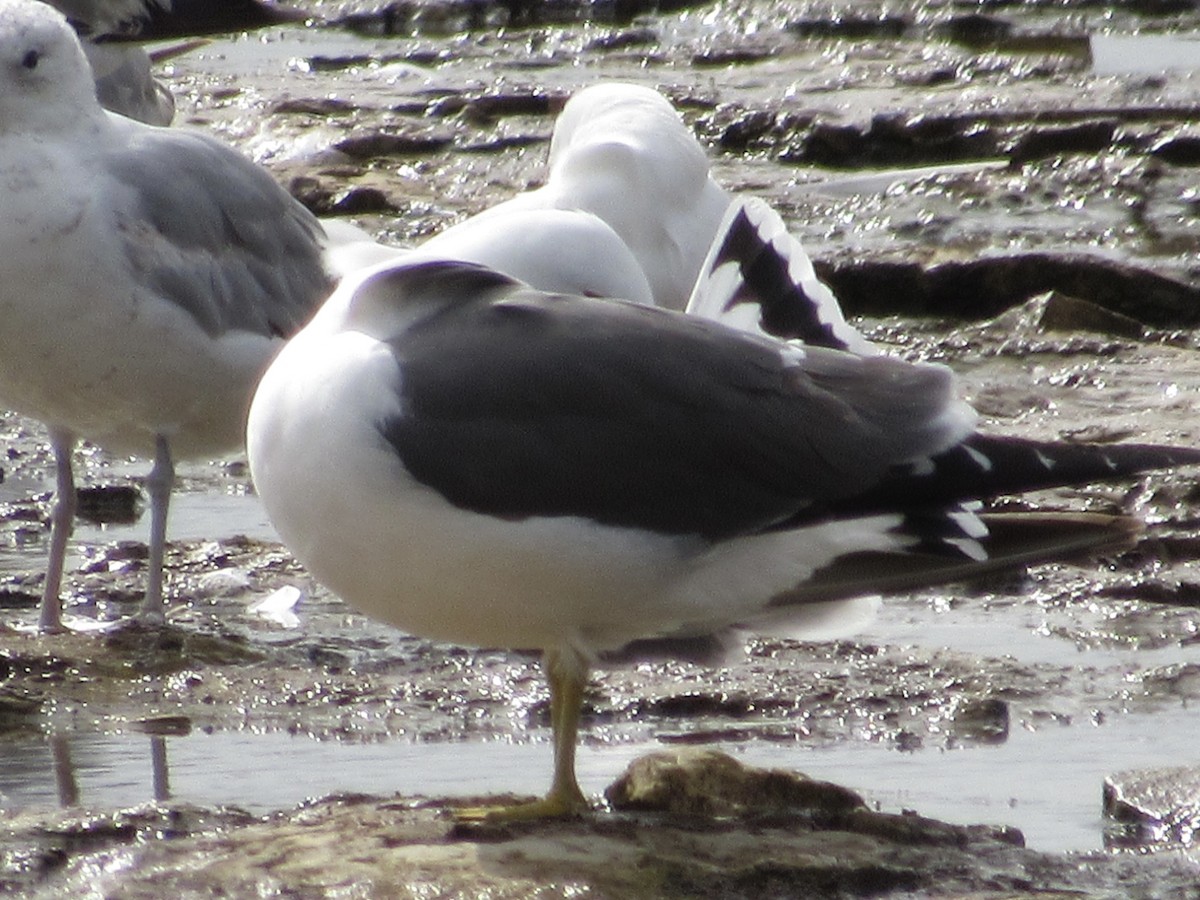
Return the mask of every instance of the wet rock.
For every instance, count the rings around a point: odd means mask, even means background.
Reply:
[[[729,46],[707,50],[693,55],[691,59],[692,65],[699,67],[720,67],[736,65],[746,65],[759,62],[773,57],[778,54],[776,48],[741,46]]]
[[[866,807],[862,798],[852,791],[830,783],[815,781],[796,773],[747,767],[727,754],[711,749],[683,749],[650,754],[634,761],[622,776],[606,790],[605,797],[615,809],[662,812],[676,815],[714,817],[752,817],[784,812],[793,812],[824,819],[841,816],[851,810]]]
[[[1200,286],[1181,282],[1152,271],[1102,257],[1088,255],[1032,253],[946,262],[926,269],[916,263],[887,260],[869,260],[858,262],[814,263],[817,273],[832,289],[848,313],[856,315],[929,315],[963,319],[990,318],[1036,295],[1055,290],[1155,327],[1193,327],[1200,323]]]
[[[1169,580],[1155,579],[1140,579],[1135,582],[1107,585],[1099,590],[1098,596],[1127,600],[1136,600],[1152,603],[1162,603],[1177,606],[1200,607],[1200,583],[1184,579]]]
[[[958,16],[934,24],[931,29],[933,34],[976,52],[991,51],[1005,53],[1039,54],[1056,54],[1087,59],[1090,51],[1089,37],[1086,33],[1076,30],[1063,30],[1059,28],[1021,27],[1010,21],[982,13],[972,13]]]
[[[29,591],[6,588],[1,588],[0,593],[0,610],[20,610],[37,608],[40,604],[40,594]]]
[[[417,64],[416,60],[407,55],[387,54],[382,55],[364,54],[354,54],[341,56],[316,55],[308,58],[305,63],[310,70],[316,72],[333,72],[349,70],[369,69],[406,64]],[[337,107],[325,107],[325,113]]]
[[[332,198],[328,208],[328,213],[336,215],[350,215],[394,212],[398,211],[391,203],[384,191],[370,187],[355,187],[338,194]]]
[[[146,734],[160,736],[186,736],[192,732],[192,720],[186,716],[168,716],[164,715],[147,718],[131,723],[134,729]]]
[[[464,120],[479,124],[489,124],[503,118],[516,117],[541,117],[549,119],[559,111],[566,102],[565,95],[535,89],[528,92],[511,92],[468,96],[453,94],[430,104],[426,111],[429,116],[441,118],[459,114]]]
[[[1107,309],[1094,303],[1079,299],[1057,291],[1052,291],[1031,300],[1031,304],[1039,308],[1037,325],[1044,331],[1074,332],[1083,331],[1135,339],[1143,337],[1145,327],[1133,318]]]
[[[655,46],[659,40],[658,32],[650,28],[637,28],[629,30],[620,31],[593,39],[583,46],[586,51],[611,52],[647,46]]]
[[[136,487],[129,485],[104,485],[100,486],[77,488],[77,517],[85,521],[100,524],[131,524],[137,521],[140,513],[140,492]]]
[[[937,35],[974,49],[982,49],[995,47],[1014,33],[1014,26],[1011,22],[981,13],[973,13],[953,17],[946,21],[934,24],[932,31]]]
[[[781,162],[824,166],[841,169],[881,166],[901,166],[989,158],[998,154],[998,138],[992,127],[966,116],[885,114],[875,114],[866,126],[817,122],[807,134],[780,155]]]
[[[276,103],[272,110],[272,114],[288,115],[331,116],[348,115],[353,113],[359,108],[354,104],[338,98],[326,97],[322,98],[288,98]]]
[[[777,127],[777,114],[764,110],[752,110],[743,112],[721,124],[716,141],[721,150],[732,152],[744,152],[753,146],[760,144]]]
[[[1009,735],[1010,715],[1008,703],[999,698],[968,699],[958,705],[952,716],[952,733],[956,742],[992,745],[1005,743]]]
[[[1103,803],[1105,815],[1114,823],[1106,830],[1106,841],[1114,846],[1134,846],[1165,843],[1188,845],[1193,844],[1200,826],[1200,768],[1192,766],[1118,772],[1106,778],[1103,787]]]
[[[1059,128],[1034,128],[1027,131],[1018,138],[1009,153],[1010,166],[1018,167],[1031,161],[1073,154],[1087,154],[1105,152],[1113,143],[1118,131],[1118,123],[1113,119],[1075,124]]]
[[[45,695],[40,692],[18,686],[2,685],[0,689],[0,733],[17,729],[24,729],[35,727],[46,699]]]
[[[107,657],[97,661],[97,666],[109,667],[112,673],[135,677],[168,675],[199,666],[238,665],[262,661],[264,654],[238,635],[208,633],[167,625],[146,624],[136,619],[127,619],[103,637]]]
[[[1189,134],[1170,137],[1162,140],[1151,148],[1150,154],[1156,158],[1173,165],[1182,166],[1200,166],[1200,135]]]
[[[399,156],[417,156],[430,154],[446,149],[453,141],[452,135],[427,129],[413,129],[402,131],[373,131],[350,136],[333,144],[335,150],[354,160],[366,160],[380,157]]]
[[[826,17],[806,17],[791,21],[785,26],[787,31],[804,38],[823,38],[849,40],[896,38],[902,37],[912,24],[907,16],[883,12],[875,14],[847,12]]]

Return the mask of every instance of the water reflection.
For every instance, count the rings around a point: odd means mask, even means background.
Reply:
[[[93,734],[71,735],[56,732],[43,739],[5,741],[0,759],[0,810],[53,805],[69,808],[99,803],[101,797],[116,791],[126,797],[124,803],[135,803],[150,799],[160,803],[171,799],[167,738],[160,735],[125,739]],[[138,747],[145,739],[149,741],[148,772],[151,790],[145,794],[144,768],[148,761]],[[74,747],[79,747],[81,763],[76,762]],[[80,790],[81,778],[87,782],[88,791]],[[120,747],[114,754],[114,743]]]
[[[503,791],[536,794],[543,789],[551,750],[548,742],[411,742],[348,743],[316,740],[286,733],[200,733],[175,736],[85,734],[9,738],[0,747],[0,809],[62,806],[121,807],[170,799],[210,807],[233,806],[257,815],[292,808],[307,799],[341,792],[434,797],[478,795]],[[861,742],[814,749],[794,742],[752,742],[713,744],[753,765],[791,769],[851,787],[887,812],[909,808],[956,824],[1006,824],[1023,830],[1030,848],[1050,852],[1102,849],[1106,831],[1099,798],[1104,777],[1118,770],[1196,763],[1194,739],[1200,714],[1183,706],[1149,716],[1127,715],[1107,725],[1049,725],[1032,732],[1017,727],[1003,744],[949,750],[933,748],[912,752]],[[581,746],[578,775],[586,792],[598,796],[634,758],[662,747],[654,742]]]

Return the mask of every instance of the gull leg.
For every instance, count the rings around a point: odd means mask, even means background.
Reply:
[[[165,620],[163,565],[167,522],[170,498],[175,478],[175,471],[167,438],[161,434],[156,436],[154,464],[146,481],[151,501],[151,513],[148,580],[146,594],[138,617],[146,622],[160,623]]]
[[[50,427],[50,441],[56,469],[55,499],[51,515],[51,541],[39,617],[39,630],[46,632],[63,631],[60,593],[67,546],[72,533],[77,503],[72,466],[72,454],[75,442],[74,435],[68,430]]]
[[[587,801],[576,780],[575,764],[579,722],[588,675],[588,666],[579,654],[571,650],[546,652],[544,661],[551,692],[551,717],[554,747],[554,774],[550,792],[542,802],[549,808],[548,815],[566,815],[580,813],[588,808]]]
[[[567,817],[582,814],[590,807],[576,780],[575,761],[578,727],[588,675],[588,664],[576,651],[568,649],[546,650],[543,662],[551,691],[551,718],[554,746],[554,775],[549,793],[542,799],[528,803],[490,808],[475,808],[459,810],[455,815],[460,821],[500,823]]]

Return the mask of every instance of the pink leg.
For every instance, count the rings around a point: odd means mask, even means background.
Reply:
[[[50,441],[56,468],[56,492],[51,518],[51,536],[50,549],[39,616],[39,629],[46,632],[62,630],[62,617],[60,592],[67,545],[72,533],[76,508],[76,497],[72,466],[72,454],[75,442],[74,434],[66,430],[52,427],[50,431]]]
[[[168,441],[164,435],[157,435],[156,440],[155,462],[146,482],[151,501],[151,516],[148,582],[146,594],[138,617],[145,621],[160,623],[165,620],[163,565],[168,512],[171,492],[174,484],[175,474]]]

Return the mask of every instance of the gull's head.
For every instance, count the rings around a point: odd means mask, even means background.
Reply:
[[[415,251],[400,258],[365,268],[346,277],[318,312],[304,332],[325,334],[343,331],[355,331],[381,341],[394,340],[410,328],[435,316],[442,311],[468,303],[485,301],[497,294],[525,287],[522,282],[482,265]]]
[[[62,15],[45,3],[34,0],[0,0],[0,134],[31,134],[78,127],[81,121],[100,115],[90,68],[75,33]]]

